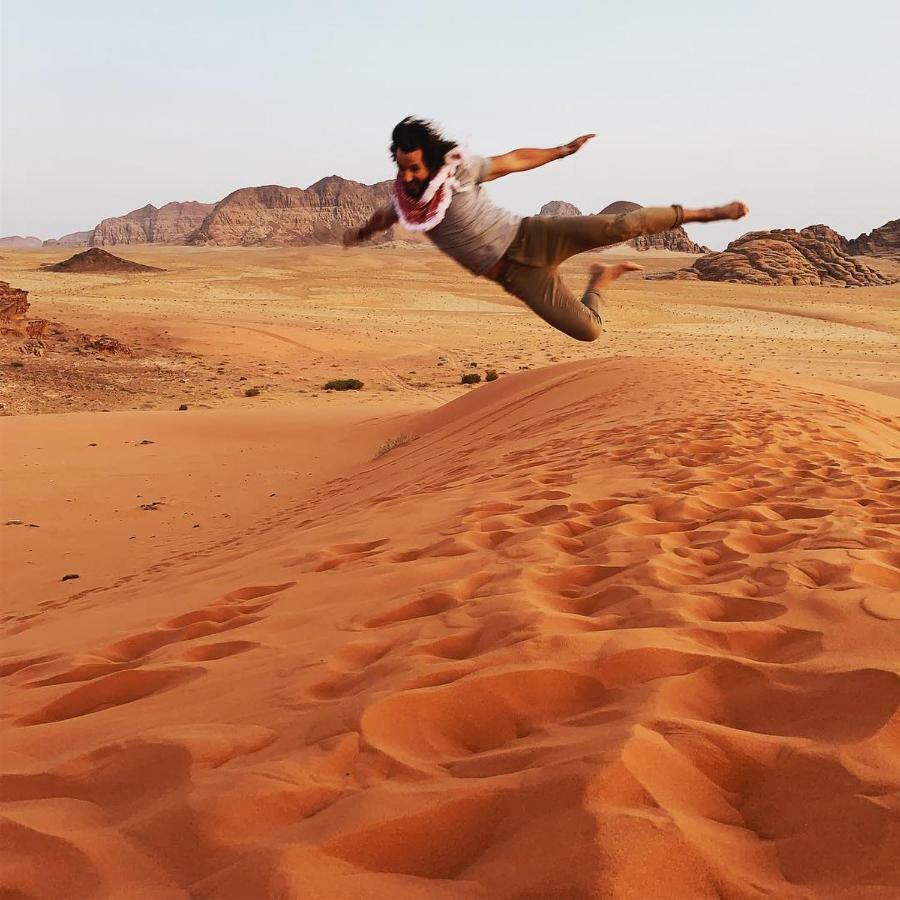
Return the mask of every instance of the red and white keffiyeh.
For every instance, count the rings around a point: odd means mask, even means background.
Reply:
[[[391,200],[401,225],[408,231],[421,232],[427,231],[439,224],[443,219],[455,192],[469,190],[468,186],[461,185],[455,175],[466,158],[460,148],[455,148],[446,154],[443,167],[433,176],[421,198],[416,199],[408,196],[403,189],[402,179],[399,172],[392,187]]]

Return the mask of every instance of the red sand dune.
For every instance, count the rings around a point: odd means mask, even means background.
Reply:
[[[400,426],[418,439],[332,479],[207,557],[175,552],[152,577],[36,605],[32,613],[4,621],[4,843],[3,882],[9,896],[436,898],[537,897],[884,897],[900,895],[900,664],[895,650],[900,609],[900,445],[893,400],[825,387],[664,360],[621,359],[569,364],[510,376]]]

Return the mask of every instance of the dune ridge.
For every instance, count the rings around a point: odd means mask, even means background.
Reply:
[[[624,358],[570,363],[509,376],[401,425],[417,439],[339,477],[254,527],[238,546],[203,560],[174,555],[150,585],[124,585],[1,624],[6,631],[0,669],[9,700],[0,740],[8,758],[2,778],[5,890],[15,895],[244,898],[248,896],[397,897],[886,897],[900,892],[900,664],[896,653],[900,600],[900,420],[892,400],[820,385],[671,360]],[[83,646],[60,645],[64,616],[84,617]]]

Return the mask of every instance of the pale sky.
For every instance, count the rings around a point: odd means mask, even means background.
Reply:
[[[614,200],[698,206],[742,198],[752,212],[744,222],[692,227],[692,237],[717,248],[747,230],[826,223],[851,238],[900,215],[900,4],[894,0],[685,0],[509,2],[350,2],[161,0],[141,5],[104,0],[0,0],[2,79],[0,98],[0,235],[60,236],[149,203],[219,199],[238,187],[266,184],[304,187],[332,173],[369,183],[393,177],[387,146],[392,125],[409,113],[431,118],[472,151],[491,155],[519,147],[559,145],[586,131],[600,135],[577,155],[533,172],[512,175],[487,187],[497,201],[522,214],[535,213],[544,201],[560,198],[593,213]]]

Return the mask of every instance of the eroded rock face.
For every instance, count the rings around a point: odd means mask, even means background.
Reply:
[[[581,211],[572,204],[564,201],[555,200],[544,204],[538,214],[540,216],[556,217],[565,216],[578,216],[582,215]]]
[[[65,247],[84,246],[89,246],[93,233],[92,229],[87,231],[83,231],[71,233],[63,236],[58,239],[48,239],[43,242],[43,246],[61,246]]]
[[[15,249],[29,249],[42,247],[43,242],[39,238],[31,236],[26,237],[18,236],[9,236],[0,238],[0,247]]]
[[[156,267],[148,266],[121,258],[99,248],[93,247],[83,252],[76,254],[68,259],[56,264],[45,266],[47,270],[59,272],[96,274],[115,273],[158,272],[163,270]]]
[[[104,219],[96,226],[89,240],[90,246],[100,246],[145,243],[184,244],[187,239],[202,223],[215,205],[188,200],[187,202],[171,202],[158,209],[151,204],[122,216]]]
[[[0,282],[0,322],[18,322],[25,319],[29,305],[27,298],[29,292],[12,287],[6,282]]]
[[[867,234],[862,234],[855,239],[847,240],[847,249],[850,254],[900,259],[900,218],[889,222]]]
[[[846,240],[826,225],[814,225],[800,230],[788,229],[748,233],[733,241],[721,253],[710,253],[699,258],[689,267],[675,272],[647,275],[647,279],[693,279],[765,285],[813,285],[855,287],[896,283],[896,279],[882,273],[846,253]]]
[[[625,243],[639,251],[666,250],[680,253],[697,254],[709,253],[709,248],[698,244],[689,238],[682,226],[664,232],[651,235],[641,235]],[[616,201],[599,212],[603,214],[618,215],[642,208],[640,204],[627,201]]]
[[[391,181],[368,185],[331,175],[304,189],[273,185],[238,189],[216,205],[190,240],[191,244],[241,245],[276,244],[299,245],[339,243],[345,229],[362,225],[376,209],[389,203]],[[404,234],[401,229],[395,228],[381,236],[380,241],[400,238]]]

